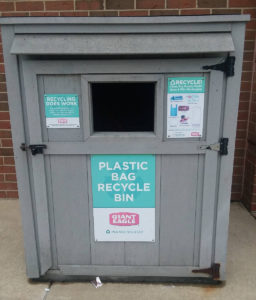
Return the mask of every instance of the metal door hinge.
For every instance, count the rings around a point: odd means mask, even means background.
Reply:
[[[29,148],[31,151],[32,155],[41,154],[43,154],[43,150],[47,148],[47,146],[43,144],[36,144],[27,146],[25,143],[22,143],[20,147],[21,150],[24,151],[28,150]]]
[[[235,57],[233,56],[228,56],[224,62],[222,63],[209,66],[208,65],[204,66],[203,67],[204,70],[212,69],[213,70],[217,70],[221,71],[225,73],[227,77],[234,76],[235,72],[234,74]]]
[[[200,150],[210,150],[217,151],[221,154],[219,155],[227,155],[228,153],[228,145],[229,139],[227,138],[221,138],[219,142],[214,144],[208,145],[202,145],[200,146]]]
[[[207,274],[212,277],[213,280],[218,280],[220,277],[219,270],[220,272],[220,265],[219,263],[215,263],[209,268],[201,269],[196,269],[191,271],[194,273],[200,273]]]

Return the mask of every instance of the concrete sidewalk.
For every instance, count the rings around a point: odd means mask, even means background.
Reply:
[[[256,221],[240,204],[236,203],[232,204],[231,209],[230,231],[228,253],[227,281],[225,285],[221,286],[180,285],[164,284],[132,284],[106,283],[100,288],[96,289],[89,283],[54,283],[48,292],[44,291],[48,287],[48,283],[31,283],[26,279],[25,272],[23,245],[20,215],[18,202],[14,200],[0,200],[0,264],[1,268],[0,277],[0,300],[74,300],[80,300],[87,299],[94,300],[98,299],[105,300],[130,300],[137,299],[144,300],[148,299],[152,300],[156,299],[167,300],[215,299],[222,300],[226,299],[239,300],[256,300]]]

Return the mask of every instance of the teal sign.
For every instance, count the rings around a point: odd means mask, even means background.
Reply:
[[[205,78],[203,77],[171,77],[173,78],[168,78],[168,93],[173,93],[171,94],[180,93],[204,93],[205,89]]]
[[[79,108],[78,95],[76,94],[45,94],[44,96],[45,112],[46,118],[78,118],[79,116]]]
[[[93,208],[155,208],[155,155],[91,155],[91,161],[92,186],[93,200]]]

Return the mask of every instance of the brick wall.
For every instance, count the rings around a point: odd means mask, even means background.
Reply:
[[[251,133],[248,136],[251,140],[253,125],[255,131],[255,103],[252,103],[252,91],[253,63],[256,26],[256,0],[57,0],[49,0],[13,1],[9,0],[3,1],[0,0],[0,16],[103,16],[148,16],[171,15],[197,15],[220,14],[251,14],[252,19],[247,26],[242,81],[239,111],[234,169],[232,192],[232,200],[240,201],[243,198],[245,202],[249,200],[248,182],[251,182],[251,154],[254,150],[250,141],[247,150],[247,134],[249,128]],[[3,58],[0,54],[0,167],[0,198],[17,198],[17,188],[15,174],[9,118],[5,80]],[[251,113],[250,122],[248,122],[249,112],[249,107],[254,109]],[[256,201],[254,193],[254,207]],[[245,187],[242,186],[245,179]]]
[[[243,202],[250,211],[256,216],[256,71],[256,40],[254,46],[253,70],[253,74],[249,104],[249,118],[247,134],[247,144],[245,160],[244,180],[243,193],[242,198]]]

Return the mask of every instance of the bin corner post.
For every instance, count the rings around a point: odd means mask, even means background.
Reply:
[[[226,97],[226,101],[223,119],[223,129],[222,136],[233,137],[229,139],[229,155],[221,157],[221,163],[219,175],[219,180],[222,184],[220,185],[216,213],[215,249],[214,250],[214,261],[217,261],[221,263],[220,274],[220,280],[225,280],[226,276],[226,267],[227,245],[229,220],[230,202],[232,175],[234,155],[236,130],[236,123],[238,112],[238,108],[240,87],[242,68],[245,31],[245,22],[232,23],[232,37],[235,47],[235,51],[231,54],[236,57],[235,66],[235,75],[227,78]]]
[[[27,158],[26,153],[20,150],[20,144],[25,141],[24,123],[21,96],[21,90],[19,78],[18,58],[10,53],[12,44],[14,37],[14,25],[1,25],[3,44],[3,50],[7,81],[8,101],[12,126],[12,135],[15,161],[19,193],[19,200],[21,203],[22,222],[23,230],[25,252],[26,264],[26,271],[29,278],[39,278],[39,269],[38,254],[37,252],[35,226],[33,214],[33,209],[30,189]]]

